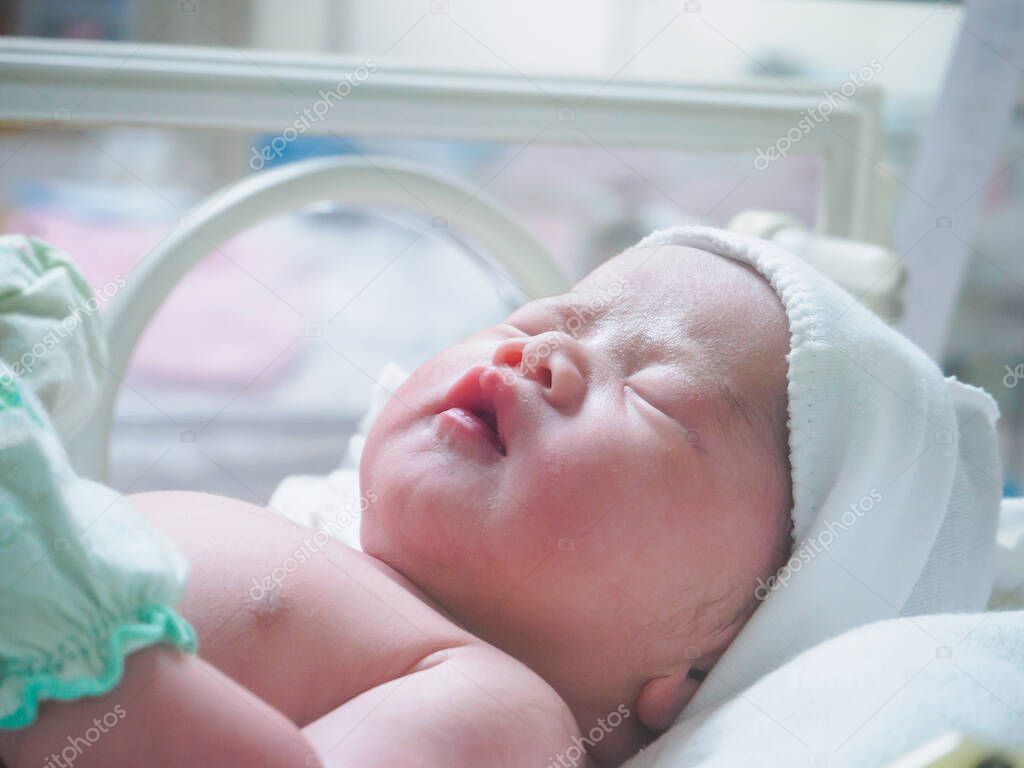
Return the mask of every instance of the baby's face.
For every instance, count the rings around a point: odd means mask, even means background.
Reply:
[[[476,633],[523,657],[539,644],[577,648],[577,669],[537,670],[550,675],[593,674],[594,665],[617,662],[641,632],[648,641],[646,655],[677,654],[688,644],[709,654],[732,638],[749,611],[756,578],[772,572],[788,527],[788,470],[768,413],[784,406],[789,327],[775,293],[750,268],[695,249],[674,246],[629,251],[605,264],[565,294],[526,304],[506,320],[437,355],[416,371],[394,395],[371,431],[362,459],[361,489],[377,494],[363,521],[363,548],[409,577]]]

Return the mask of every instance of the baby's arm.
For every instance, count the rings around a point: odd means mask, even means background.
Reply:
[[[532,671],[453,624],[407,582],[378,561],[331,540],[300,564],[294,555],[311,535],[270,513],[236,501],[195,494],[163,493],[132,497],[134,503],[188,555],[193,575],[181,609],[195,626],[204,658],[304,728],[303,733],[329,765],[386,766],[459,765],[477,757],[474,765],[549,764],[548,758],[570,748],[577,729],[568,709],[551,688]],[[276,587],[259,586],[274,572],[281,572]],[[447,656],[433,652],[447,648]]]
[[[273,708],[205,662],[172,649],[155,647],[136,652],[126,659],[124,677],[120,685],[106,695],[67,702],[47,702],[41,707],[38,721],[24,731],[0,732],[0,759],[10,768],[69,765],[79,768],[119,766],[261,766],[281,768],[317,765],[314,750],[296,726]]]
[[[548,765],[556,756],[572,747],[579,730],[567,706],[540,677],[505,653],[478,641],[430,655],[404,675],[359,695],[302,730],[330,768],[345,766],[499,766]]]

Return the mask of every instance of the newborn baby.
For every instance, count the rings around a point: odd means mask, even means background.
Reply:
[[[362,553],[332,542],[256,601],[249,588],[295,553],[309,533],[264,510],[224,498],[180,492],[133,496],[134,505],[184,552],[192,569],[181,610],[198,634],[199,659],[156,645],[128,656],[123,683],[105,695],[44,705],[34,725],[0,735],[0,758],[10,767],[43,765],[105,713],[120,705],[127,717],[77,756],[75,766],[116,764],[383,765],[558,765],[619,764],[671,724],[756,608],[755,586],[772,576],[789,554],[791,505],[786,420],[788,321],[776,294],[751,267],[694,248],[673,245],[633,249],[606,263],[564,295],[535,301],[421,366],[392,397],[367,438],[361,464],[361,491],[370,502],[362,522]]]
[[[378,494],[362,526],[362,548],[415,582],[479,637],[519,658],[558,690],[584,731],[622,703],[637,715],[601,743],[600,756],[619,760],[673,721],[705,673],[755,609],[751,584],[783,563],[789,546],[789,492],[786,395],[787,320],[775,293],[752,268],[696,249],[669,246],[628,251],[597,269],[566,295],[536,301],[422,366],[393,397],[371,431],[361,462],[361,486]]]

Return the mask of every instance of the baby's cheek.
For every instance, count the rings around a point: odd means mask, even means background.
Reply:
[[[588,530],[613,507],[625,499],[641,480],[650,461],[650,454],[643,445],[630,440],[630,435],[623,431],[617,435],[600,427],[596,429],[573,429],[567,427],[554,436],[538,441],[529,457],[529,464],[517,477],[516,494],[533,514],[538,516],[562,536],[574,536]]]

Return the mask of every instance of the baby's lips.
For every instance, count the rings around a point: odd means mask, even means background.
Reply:
[[[492,426],[503,452],[508,448],[507,438],[514,432],[516,404],[516,385],[518,378],[512,369],[490,365],[475,365],[460,376],[450,388],[438,408],[439,412],[449,408],[462,408],[475,414]]]
[[[488,402],[496,418],[497,430],[502,443],[508,448],[510,439],[514,438],[518,423],[517,407],[518,403],[516,387],[519,377],[512,368],[489,365],[483,367],[479,374],[479,382],[481,397]]]
[[[453,407],[460,407],[473,411],[484,405],[482,391],[480,383],[480,375],[487,366],[477,365],[472,367],[459,377],[449,389],[440,403],[440,410]]]

